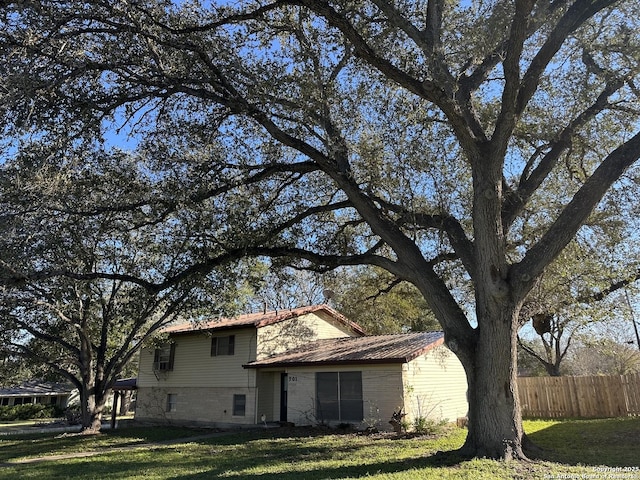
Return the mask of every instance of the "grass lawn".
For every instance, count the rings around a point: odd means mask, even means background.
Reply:
[[[401,438],[392,435],[328,434],[315,431],[277,429],[227,434],[197,439],[187,439],[205,432],[178,428],[125,428],[91,437],[72,435],[41,435],[0,437],[0,479],[53,479],[70,478],[93,479],[249,479],[286,480],[366,478],[373,479],[540,479],[565,478],[614,479],[623,480],[640,478],[640,418],[622,419],[558,421],[525,421],[525,428],[534,442],[545,449],[541,459],[531,462],[502,462],[479,459],[465,461],[435,452],[455,449],[463,443],[466,430],[454,429],[436,438],[425,437]],[[104,452],[94,456],[81,458],[60,458],[30,463],[11,463],[40,457],[82,452]],[[144,448],[140,444],[178,438],[176,443]],[[121,450],[107,452],[115,447]]]

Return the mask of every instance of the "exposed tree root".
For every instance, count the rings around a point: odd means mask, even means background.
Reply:
[[[100,428],[87,427],[83,427],[79,433],[81,434],[79,435],[97,435],[101,433],[101,432]]]
[[[525,452],[526,450],[523,445],[505,441],[501,445],[497,445],[492,448],[485,446],[476,445],[472,442],[467,441],[461,448],[455,451],[451,452],[459,457],[464,459],[481,458],[508,461],[519,461],[528,462],[530,459]],[[528,441],[532,446],[532,442]]]

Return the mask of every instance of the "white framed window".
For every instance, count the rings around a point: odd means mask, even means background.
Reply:
[[[167,394],[166,403],[166,412],[173,412],[177,411],[177,394],[173,394],[169,393],[171,394]]]

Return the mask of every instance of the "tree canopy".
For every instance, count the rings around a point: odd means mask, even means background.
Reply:
[[[146,214],[135,208],[120,209],[113,202],[116,197],[121,203],[156,188],[158,183],[143,173],[143,163],[122,152],[82,152],[64,162],[43,161],[39,154],[25,150],[16,159],[0,167],[0,274],[3,281],[0,290],[0,326],[3,338],[3,356],[9,360],[7,367],[22,365],[18,359],[25,359],[39,378],[52,375],[70,381],[79,391],[83,430],[90,433],[100,429],[102,413],[112,386],[142,345],[164,326],[181,315],[198,316],[206,309],[206,314],[231,313],[241,297],[234,278],[248,271],[237,267],[222,274],[224,265],[209,272],[173,280],[167,285],[160,284],[182,271],[193,245],[180,233],[182,226],[178,215],[172,218],[171,225],[145,222]],[[104,207],[110,201],[111,207],[99,214],[96,210]]]
[[[527,353],[539,361],[549,375],[556,376],[563,374],[561,366],[565,360],[573,356],[571,350],[577,345],[574,341],[579,337],[587,334],[600,324],[614,322],[619,315],[629,317],[628,308],[617,308],[621,302],[618,294],[631,287],[638,278],[637,254],[638,242],[633,228],[624,235],[618,235],[623,228],[611,219],[604,225],[598,225],[596,219],[591,219],[591,225],[574,240],[548,268],[527,298],[520,314],[522,324],[531,323],[520,332],[519,345]]]
[[[640,154],[639,104],[640,6],[636,1],[591,0],[455,2],[444,0],[174,2],[158,0],[82,2],[11,2],[2,14],[0,38],[1,112],[8,156],[36,144],[48,144],[54,159],[85,142],[109,145],[128,138],[164,184],[163,194],[140,192],[139,198],[117,202],[118,208],[142,209],[151,221],[174,227],[169,212],[179,215],[194,245],[181,273],[148,282],[147,288],[163,288],[195,272],[206,272],[224,259],[266,256],[318,271],[363,263],[384,269],[417,288],[445,332],[445,341],[465,367],[469,386],[469,428],[464,454],[523,459],[528,442],[522,428],[515,381],[517,332],[522,304],[543,273],[579,232],[589,235],[588,220],[595,215],[610,215],[607,204],[614,200],[621,216],[632,212],[637,191],[637,161]],[[100,211],[114,207],[112,200],[98,199]]]
[[[405,333],[411,331],[439,331],[439,325],[433,315],[422,296],[412,284],[400,281],[384,270],[377,268],[361,268],[356,271],[341,275],[330,282],[332,298],[338,310],[349,318],[356,319],[359,325],[363,327],[367,334],[376,335],[395,333]]]

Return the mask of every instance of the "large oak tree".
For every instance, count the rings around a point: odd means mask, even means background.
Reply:
[[[144,173],[144,161],[121,152],[92,151],[86,144],[74,156],[68,150],[65,157],[54,160],[41,149],[22,149],[18,156],[0,166],[0,326],[3,355],[24,366],[39,365],[32,371],[70,382],[78,391],[83,433],[94,433],[100,430],[102,417],[114,383],[123,373],[144,342],[150,342],[156,332],[178,317],[234,313],[234,305],[242,298],[234,278],[243,273],[243,269],[224,270],[224,266],[185,276],[176,275],[195,262],[190,251],[198,249],[197,236],[190,233],[178,214],[172,214],[166,223],[158,224],[151,209],[141,208],[132,201],[158,188],[162,180]]]
[[[463,363],[469,383],[469,430],[463,453],[502,458],[524,457],[528,442],[523,432],[516,383],[516,349],[520,310],[530,290],[613,189],[637,196],[635,164],[640,154],[638,70],[640,66],[639,7],[637,1],[590,0],[453,2],[445,0],[349,1],[281,0],[232,2],[106,1],[84,2],[42,0],[10,2],[3,16],[0,36],[4,129],[9,138],[37,142],[99,134],[133,134],[139,148],[189,201],[172,205],[193,212],[194,226],[203,218],[196,212],[208,212],[200,237],[203,257],[184,273],[204,270],[221,256],[272,256],[315,269],[360,264],[375,265],[416,286],[445,331],[445,341]],[[565,185],[549,209],[548,183]],[[533,223],[537,233],[524,235]]]

